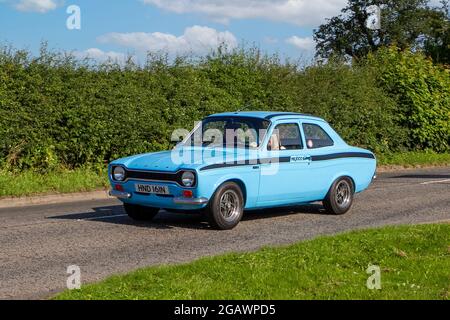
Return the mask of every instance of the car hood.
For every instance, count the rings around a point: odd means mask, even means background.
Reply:
[[[136,170],[144,170],[165,171],[174,172],[183,169],[197,169],[207,165],[216,164],[226,162],[241,161],[245,159],[251,159],[256,158],[256,150],[232,149],[222,149],[196,148],[188,147],[186,148],[177,148],[171,151],[167,151],[143,154],[133,156],[117,160],[111,163],[112,165],[119,164],[124,166],[129,169]]]

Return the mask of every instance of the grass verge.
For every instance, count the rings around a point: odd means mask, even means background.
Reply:
[[[55,193],[68,193],[90,191],[106,187],[108,183],[106,171],[96,171],[92,169],[84,168],[73,170],[65,170],[63,169],[42,174],[34,171],[26,171],[18,174],[2,171],[0,171],[0,197],[9,197],[30,196],[38,194]]]
[[[396,153],[377,155],[378,165],[383,166],[395,166],[410,167],[433,166],[441,166],[450,165],[450,153],[444,153],[440,154],[432,152],[405,152],[401,153]]]
[[[189,264],[153,267],[143,269],[124,275],[112,277],[100,283],[83,286],[81,290],[67,291],[59,295],[54,299],[446,299],[450,299],[450,224],[445,224],[392,227],[355,232],[329,237],[324,237],[286,247],[274,248],[265,248],[253,253],[236,253],[199,260]],[[366,271],[371,264],[381,267],[381,290],[370,290],[365,286],[369,275]]]

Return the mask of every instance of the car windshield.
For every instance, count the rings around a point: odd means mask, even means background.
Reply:
[[[249,149],[255,149],[259,147],[263,140],[270,124],[270,122],[264,119],[245,117],[209,117],[202,121],[200,125],[196,128],[187,140],[185,144],[193,146],[212,147],[244,148]]]

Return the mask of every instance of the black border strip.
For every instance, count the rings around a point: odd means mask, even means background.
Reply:
[[[223,168],[236,167],[253,165],[257,165],[275,163],[288,163],[292,160],[290,156],[288,157],[272,158],[258,159],[257,161],[253,160],[239,161],[219,163],[217,164],[207,165],[199,170],[202,171]],[[358,152],[346,152],[344,153],[338,153],[322,155],[311,156],[311,161],[324,161],[336,159],[351,158],[360,158],[375,159],[374,155],[370,153]]]
[[[273,113],[275,114],[271,114],[265,117],[265,119],[269,120],[275,117],[282,116],[312,116],[308,114],[296,113]]]

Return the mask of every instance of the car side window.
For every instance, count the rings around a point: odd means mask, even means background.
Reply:
[[[308,150],[309,149],[314,149],[332,146],[335,145],[333,141],[327,133],[318,125],[314,124],[304,123],[303,125],[303,129]]]
[[[302,140],[299,125],[294,123],[289,124],[280,124],[276,126],[269,141],[268,146],[268,150],[276,151],[281,150],[296,150],[303,149]]]

